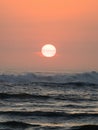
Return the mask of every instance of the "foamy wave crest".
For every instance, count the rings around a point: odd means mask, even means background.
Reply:
[[[50,73],[52,74],[42,73],[26,73],[17,75],[11,74],[0,74],[0,84],[1,82],[14,83],[22,83],[27,84],[25,83],[29,84],[27,83],[41,82],[56,83],[76,83],[76,82],[80,83],[78,82],[83,83],[91,83],[98,84],[98,72],[93,71],[93,72],[84,73],[68,74],[58,74]]]

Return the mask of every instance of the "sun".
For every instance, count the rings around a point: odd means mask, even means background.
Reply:
[[[56,47],[54,45],[50,44],[47,44],[43,46],[41,50],[41,52],[43,55],[43,56],[47,57],[51,57],[55,56],[56,52]]]

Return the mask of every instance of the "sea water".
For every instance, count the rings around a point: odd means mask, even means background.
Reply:
[[[97,124],[98,126],[98,73],[96,72],[90,72],[88,73],[64,74],[62,73],[57,74],[55,73],[35,73],[13,74],[0,74],[0,130],[65,130],[88,129],[92,128],[92,130],[97,129],[98,129]]]

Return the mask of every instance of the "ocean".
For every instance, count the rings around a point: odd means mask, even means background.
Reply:
[[[98,73],[94,71],[93,72],[77,73],[72,74],[66,73],[37,73],[39,72],[34,73],[10,74],[6,74],[1,73],[0,76],[0,130],[85,130],[89,129],[94,130],[98,130]]]

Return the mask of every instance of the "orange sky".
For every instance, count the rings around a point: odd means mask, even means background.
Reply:
[[[65,72],[70,71],[85,71],[98,70],[98,13],[98,0],[0,0],[0,70],[6,71],[7,70],[32,71],[61,71]],[[40,55],[41,47],[45,44],[54,44],[57,49],[57,55],[52,58],[46,58]]]

